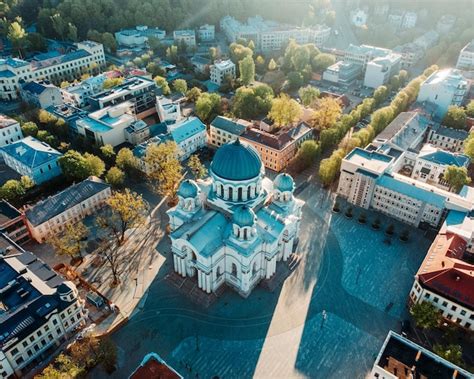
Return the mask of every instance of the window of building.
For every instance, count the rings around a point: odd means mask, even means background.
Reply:
[[[14,348],[11,352],[12,355],[14,355],[18,354],[19,351],[18,348]]]

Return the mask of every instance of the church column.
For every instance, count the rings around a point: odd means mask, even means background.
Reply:
[[[198,287],[202,289],[203,285],[202,280],[202,272],[199,270],[197,270],[198,282]]]
[[[243,187],[242,190],[242,199],[243,201],[247,201],[248,200],[247,196],[248,194],[248,190],[247,188],[249,187]]]
[[[269,279],[270,278],[272,274],[271,269],[272,271],[272,265],[270,260],[266,260],[266,279]]]
[[[183,258],[178,259],[180,260],[181,274],[183,277],[187,277],[186,276],[185,259]]]
[[[212,272],[208,274],[206,274],[206,291],[207,293],[211,293],[211,282]]]
[[[180,273],[179,270],[178,258],[174,253],[173,255],[174,269],[178,274]]]

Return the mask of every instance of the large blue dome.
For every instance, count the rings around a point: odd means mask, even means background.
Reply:
[[[262,167],[262,162],[256,150],[250,145],[242,143],[238,139],[235,141],[224,145],[218,149],[211,164],[211,169],[214,174],[224,179],[235,181],[239,181],[251,179],[256,177],[260,174]]]
[[[182,197],[185,198],[194,198],[197,196],[199,189],[198,185],[193,181],[188,179],[182,182],[179,187],[177,194]]]
[[[253,226],[255,222],[256,216],[253,210],[249,208],[246,206],[241,206],[234,211],[233,218],[233,222],[239,226],[240,227],[246,227]]]
[[[293,178],[289,175],[285,173],[281,173],[283,174],[280,174],[275,178],[274,183],[275,187],[282,192],[291,191],[293,191],[295,186]]]

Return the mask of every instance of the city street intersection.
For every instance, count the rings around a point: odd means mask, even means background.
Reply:
[[[247,300],[228,290],[218,301],[206,309],[199,307],[183,296],[164,279],[172,268],[167,250],[161,248],[166,242],[157,240],[159,254],[165,259],[148,291],[129,321],[111,337],[119,348],[119,368],[115,374],[117,378],[132,371],[146,354],[152,351],[159,354],[185,377],[213,378],[270,377],[362,378],[370,369],[383,340],[390,329],[399,331],[401,322],[407,315],[405,304],[416,271],[430,243],[421,233],[411,235],[409,243],[402,243],[395,235],[388,241],[382,229],[374,232],[370,226],[371,215],[367,224],[360,225],[355,216],[352,220],[331,212],[332,194],[311,183],[298,196],[306,201],[297,253],[301,255],[301,263],[289,278],[273,294],[257,286]],[[396,232],[402,231],[402,225],[383,219],[382,224],[394,223]]]

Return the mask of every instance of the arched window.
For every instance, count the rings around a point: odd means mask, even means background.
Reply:
[[[247,189],[247,199],[251,199],[252,198],[251,193],[251,186],[248,186]]]
[[[241,201],[242,201],[242,194],[243,190],[242,187],[239,187],[238,190],[238,199],[236,200]]]
[[[231,187],[229,187],[228,195],[228,199],[231,200],[233,200],[233,188]]]
[[[232,263],[231,270],[231,274],[236,277],[237,277],[237,267],[235,263]]]
[[[248,238],[248,233],[247,235],[248,231],[247,228],[244,228],[243,231],[243,236],[244,240],[247,240]]]
[[[254,262],[252,272],[252,276],[254,276],[257,272],[257,262]]]
[[[223,184],[220,184],[220,196],[222,196],[223,198],[224,194],[224,188]]]
[[[218,266],[216,272],[216,274],[217,278],[218,278],[222,276],[222,271],[220,266]]]

